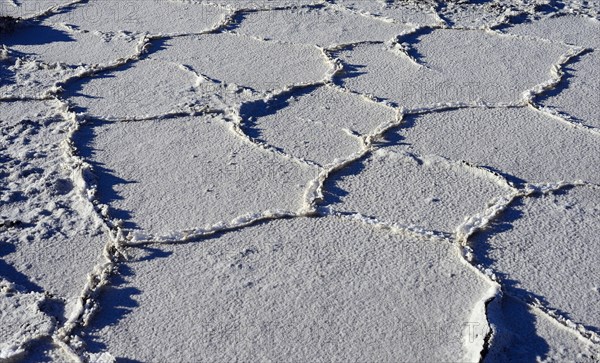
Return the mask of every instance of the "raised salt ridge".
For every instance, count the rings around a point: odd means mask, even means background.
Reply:
[[[600,353],[597,263],[600,171],[598,60],[600,3],[580,0],[543,1],[225,0],[0,0],[0,361],[112,362],[121,361],[456,361],[467,362],[556,361],[597,362]]]

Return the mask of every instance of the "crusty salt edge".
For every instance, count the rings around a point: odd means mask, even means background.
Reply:
[[[305,201],[304,206],[301,212],[308,214],[315,213],[317,209],[317,205],[323,202],[324,198],[324,185],[331,174],[361,159],[373,150],[373,142],[382,136],[388,130],[401,124],[403,119],[401,114],[398,112],[394,121],[383,123],[372,132],[362,137],[362,149],[345,158],[335,160],[330,164],[324,167],[316,179],[311,182],[308,187],[305,194]]]
[[[263,12],[267,11],[278,10],[289,10],[306,8],[310,8],[316,6],[321,6],[325,5],[326,0],[314,0],[310,3],[294,4],[291,0],[289,5],[285,5],[279,6],[272,4],[274,6],[262,6],[258,4],[252,3],[248,4],[251,6],[244,6],[240,7],[229,4],[224,5],[210,0],[206,1],[202,0],[176,0],[184,3],[203,4],[217,6],[223,8],[233,11],[241,13]]]
[[[377,20],[385,23],[402,24],[412,26],[422,25],[408,21],[409,22],[402,22],[394,18],[388,16],[382,15],[374,14],[368,11],[361,9],[357,9],[351,8],[347,6],[342,2],[337,3],[330,2],[325,3],[331,8],[335,10],[338,10],[362,16],[371,19]],[[427,6],[427,2],[423,1],[405,1],[403,5],[412,5],[418,8],[419,11],[424,11],[425,7],[429,9],[429,13],[434,16],[437,23],[440,24],[445,24],[445,22],[441,19],[433,6]],[[382,6],[386,4],[381,3]],[[416,10],[415,8],[410,10]]]
[[[522,93],[522,103],[531,104],[535,102],[535,98],[547,92],[547,91],[555,89],[560,83],[564,76],[563,67],[569,63],[572,59],[581,55],[589,51],[587,48],[582,48],[578,47],[576,48],[570,47],[567,53],[562,55],[557,63],[554,64],[551,69],[551,78]]]
[[[77,317],[70,319],[70,325],[66,324],[62,332],[72,331],[78,324],[85,325],[94,310],[93,306],[86,308],[86,304],[91,300],[84,298],[89,295],[85,291],[92,293],[98,291],[108,280],[104,277],[109,275],[113,268],[115,263],[112,259],[114,248],[120,246],[113,246],[104,250],[109,262],[97,266],[90,278],[80,301],[81,308]],[[372,149],[372,141],[381,136],[386,131],[398,125],[392,124],[385,127],[380,127],[374,132],[364,137],[366,147],[363,151],[342,160],[337,160],[331,165],[314,181],[312,187],[307,188],[307,199],[311,205],[322,198],[322,192],[323,184],[331,172],[338,170],[351,163],[361,158]],[[281,214],[266,211],[266,215],[243,217],[232,222],[232,228],[237,228],[254,223],[261,218],[272,219],[276,217],[288,217],[288,211]],[[416,113],[424,113],[449,108],[472,107],[489,107],[489,105],[475,102],[467,103],[442,103],[429,108],[409,111]],[[90,170],[84,167],[76,177],[82,195],[93,205],[94,188],[87,190],[85,178]],[[59,339],[58,344],[65,346],[65,350],[72,355],[73,360],[90,359],[91,355],[86,356],[79,353],[63,340]],[[108,68],[104,67],[85,71],[72,78],[86,77]],[[148,37],[141,40],[138,49],[141,55],[153,37]],[[115,68],[130,61],[136,61],[140,56],[123,59],[111,65]],[[336,59],[335,70],[331,75],[332,78],[341,68],[341,63]],[[115,239],[118,241],[124,237],[120,236],[114,237],[114,225],[111,230],[111,240]],[[60,88],[56,87],[44,99],[50,98],[53,94],[60,92]],[[231,19],[233,12],[230,17],[225,19],[221,26],[225,26]],[[304,211],[312,214],[316,209],[310,207]],[[360,95],[367,99],[375,100],[368,95]],[[511,107],[515,105],[495,105],[499,107]],[[304,214],[290,213],[290,217]],[[195,232],[205,233],[204,229]],[[546,87],[553,87],[549,82]],[[327,51],[323,50],[324,54],[328,55]],[[218,229],[224,226],[218,224]],[[112,246],[112,241],[107,247]],[[68,82],[71,78],[62,82]]]
[[[26,353],[26,348],[34,343],[38,340],[48,336],[56,326],[56,320],[41,311],[40,305],[46,301],[48,295],[33,292],[27,293],[22,293],[17,290],[14,284],[0,278],[0,301],[3,299],[13,300],[7,304],[21,305],[24,309],[26,307],[32,315],[26,320],[22,322],[18,332],[13,332],[11,340],[0,342],[0,361],[9,360],[11,361],[19,359],[22,355]],[[26,305],[21,304],[18,298],[28,299],[34,301],[25,301]],[[5,314],[9,314],[9,311],[4,311]]]
[[[475,274],[479,275],[490,283],[490,287],[484,295],[474,306],[471,314],[466,322],[463,334],[463,344],[464,356],[463,361],[472,362],[480,361],[482,353],[489,344],[489,340],[491,335],[491,328],[487,318],[487,306],[490,301],[501,298],[501,287],[496,281],[490,278],[489,274],[479,269],[464,259],[462,259],[466,268],[472,270]],[[320,215],[325,216],[331,216],[358,221],[372,227],[385,230],[395,234],[406,235],[440,242],[453,243],[453,236],[447,233],[431,231],[421,227],[412,225],[405,225],[398,223],[390,223],[382,222],[374,218],[365,216],[359,213],[338,212],[328,207],[324,207],[319,210]]]
[[[261,221],[284,218],[308,216],[316,214],[316,204],[323,200],[323,185],[331,173],[363,157],[371,149],[368,145],[375,138],[388,129],[396,126],[402,121],[401,116],[399,113],[395,121],[383,124],[372,133],[362,138],[363,142],[363,149],[359,151],[347,158],[335,160],[332,164],[327,166],[322,169],[317,178],[309,182],[304,197],[304,205],[298,212],[284,211],[270,211],[251,213],[237,218],[227,223],[221,222],[206,228],[199,228],[182,231],[178,231],[159,236],[146,234],[143,232],[135,231],[130,232],[126,242],[127,245],[141,245],[153,243],[174,243],[200,239],[207,236],[220,232],[237,229],[254,224]],[[247,137],[245,133],[234,126],[234,130],[240,137],[245,138]],[[282,157],[293,159],[290,155],[280,153]],[[248,141],[260,147],[261,146],[249,138]],[[234,115],[239,125],[240,120],[239,115]]]
[[[125,255],[120,242],[122,238],[119,225],[111,222],[106,215],[107,209],[96,202],[96,194],[95,177],[92,171],[92,167],[77,155],[77,151],[72,140],[74,135],[78,132],[80,125],[76,115],[70,111],[65,101],[62,108],[63,117],[70,125],[66,138],[62,145],[65,163],[64,167],[70,170],[70,176],[75,187],[75,196],[74,205],[82,214],[90,216],[98,228],[104,229],[107,234],[108,241],[104,248],[103,254],[105,261],[95,266],[89,275],[75,306],[63,326],[53,334],[53,340],[72,361],[87,361],[88,357],[84,351],[74,332],[77,328],[87,325],[91,317],[98,307],[95,300],[99,292],[109,281],[109,276],[115,271],[118,260]],[[61,82],[67,82],[71,80],[91,76],[100,71],[115,68],[138,59],[146,50],[148,39],[142,38],[138,44],[135,55],[125,58],[121,58],[109,65],[101,67],[92,67],[81,71],[75,76]],[[62,90],[58,87],[44,96],[53,97],[55,92],[59,92]]]
[[[346,6],[342,3],[325,2],[324,4],[329,8],[334,10],[346,12],[350,14],[357,15],[370,19],[382,22],[388,24],[399,24],[401,23],[392,18],[371,13],[372,12],[365,11],[361,9],[353,9]],[[407,24],[406,22],[401,24]]]
[[[90,353],[88,356],[88,362],[91,363],[116,363],[116,358],[109,353],[107,352],[103,352],[101,353]]]
[[[379,157],[387,158],[395,160],[400,160],[402,159],[411,161],[428,166],[438,166],[450,170],[462,172],[466,172],[474,176],[481,176],[494,182],[498,185],[510,190],[516,190],[516,187],[503,176],[496,172],[488,168],[484,167],[462,160],[454,160],[441,156],[433,154],[423,155],[419,155],[406,151],[391,151],[384,148],[378,148],[373,153]]]
[[[73,0],[66,3],[53,6],[49,7],[45,10],[35,14],[23,18],[23,20],[40,20],[43,18],[48,17],[52,15],[57,14],[66,9],[70,7],[75,6],[79,4],[83,4],[87,2],[87,0]]]
[[[464,361],[472,362],[480,361],[481,355],[489,341],[491,328],[487,320],[486,307],[490,301],[500,296],[500,285],[490,275],[489,271],[482,271],[471,264],[469,260],[465,259],[465,265],[490,282],[490,288],[483,298],[476,303],[463,333]],[[441,232],[430,231],[422,227],[397,223],[388,223],[356,213],[344,213],[331,210],[328,206],[319,210],[322,215],[331,215],[354,220],[398,234],[408,234],[416,237],[425,238],[436,241],[452,241],[454,236]],[[393,152],[383,149],[372,151],[381,157],[413,159],[423,164],[439,164],[444,167],[466,171],[489,178],[516,193],[516,189],[502,176],[492,171],[463,161],[455,161],[435,155],[429,155],[422,157],[407,153]],[[371,136],[384,134],[389,127],[395,127],[395,123],[383,125]],[[352,158],[349,162],[357,161]],[[360,154],[360,158],[365,154]]]
[[[259,223],[264,221],[296,217],[300,217],[299,214],[291,211],[277,210],[266,210],[268,211],[251,213],[239,216],[228,222],[218,222],[210,226],[180,231],[175,231],[162,235],[147,234],[141,231],[130,231],[123,242],[124,246],[141,246],[151,244],[169,244],[182,243],[200,240],[218,233],[236,230]]]
[[[539,301],[540,300],[532,299],[528,301],[528,305],[533,307],[551,318],[552,321],[572,332],[574,331],[578,333],[579,340],[588,343],[592,343],[600,350],[600,336],[595,332],[588,330],[583,324],[574,322],[553,309],[549,308]]]
[[[76,330],[87,325],[98,308],[97,298],[102,288],[108,284],[111,274],[115,273],[118,264],[121,259],[126,258],[125,245],[126,239],[123,235],[119,221],[112,221],[107,214],[107,207],[97,203],[95,179],[91,166],[77,155],[77,151],[73,143],[73,136],[78,132],[80,125],[77,115],[70,111],[65,101],[62,110],[64,119],[72,124],[63,143],[65,166],[71,173],[71,178],[76,189],[74,205],[85,215],[91,216],[98,226],[106,231],[108,240],[103,251],[104,261],[95,266],[89,275],[76,304],[66,322],[53,335],[54,342],[59,346],[71,360],[79,362],[91,361],[99,356],[109,360],[110,355],[91,355],[84,350],[79,338],[76,334]],[[76,76],[62,81],[64,83],[80,78],[93,76],[99,72],[110,70],[140,59],[142,55],[146,52],[151,40],[156,38],[145,36],[140,39],[136,49],[136,53],[129,57],[119,59],[111,64],[100,67],[92,67],[81,71]],[[213,32],[227,25],[232,20],[229,16],[223,22],[207,32]],[[59,86],[44,96],[49,98],[55,97],[55,93],[62,91]]]
[[[420,226],[414,225],[407,225],[399,223],[393,223],[381,221],[376,218],[370,217],[357,212],[345,212],[337,211],[329,207],[323,207],[318,209],[318,215],[325,217],[331,216],[339,218],[357,221],[375,228],[385,230],[395,234],[404,235],[441,242],[451,242],[452,238],[452,235],[447,233],[436,231],[432,231]]]
[[[583,181],[575,181],[573,182],[558,182],[538,183],[534,184],[526,183],[520,188],[513,187],[513,192],[505,196],[495,198],[488,203],[488,207],[482,212],[466,218],[464,222],[455,229],[455,234],[460,244],[466,248],[464,251],[468,261],[472,261],[472,255],[468,246],[468,240],[473,234],[486,228],[492,220],[502,213],[517,198],[526,197],[536,194],[547,194],[564,188],[573,186],[594,185]]]
[[[120,68],[125,65],[138,60],[146,53],[152,41],[161,39],[181,36],[210,34],[215,32],[230,24],[232,14],[225,14],[221,22],[212,28],[199,31],[192,34],[188,33],[178,34],[138,34],[139,39],[134,52],[128,56],[119,58],[111,62],[104,64],[100,64],[85,66],[81,66],[75,69],[75,73],[63,79],[58,81],[51,87],[46,90],[43,94],[39,96],[42,99],[49,99],[55,97],[63,91],[61,85],[75,80],[93,76],[99,73]],[[29,60],[25,62],[31,67],[45,67],[62,66],[60,65],[48,65],[38,61]],[[143,117],[147,119],[155,117],[159,117],[161,115],[146,115]],[[17,63],[24,62],[17,58]]]
[[[482,361],[484,352],[489,346],[492,333],[492,328],[488,320],[488,305],[493,301],[497,301],[501,299],[502,293],[499,284],[492,282],[490,288],[485,292],[484,296],[474,304],[471,314],[463,332],[463,342],[464,356],[462,361],[467,362],[478,362]]]
[[[62,348],[63,352],[73,361],[87,361],[88,359],[74,331],[80,327],[86,326],[92,316],[98,309],[96,299],[100,291],[109,281],[109,277],[115,271],[118,260],[124,256],[124,252],[120,242],[121,238],[119,225],[111,222],[105,214],[107,209],[96,202],[96,190],[95,177],[92,171],[92,167],[77,155],[77,151],[72,142],[74,134],[78,132],[80,125],[76,115],[68,110],[66,102],[62,109],[64,119],[71,123],[67,135],[62,145],[63,151],[64,167],[68,169],[75,188],[73,204],[82,214],[90,217],[97,227],[105,231],[108,241],[104,247],[103,253],[104,261],[96,265],[88,275],[87,280],[77,300],[76,304],[62,327],[55,331],[52,337],[55,344]]]
[[[488,228],[491,222],[512,204],[516,199],[548,194],[565,188],[586,186],[596,188],[600,188],[600,186],[582,181],[563,182],[527,184],[513,193],[504,197],[496,198],[489,203],[489,207],[482,212],[465,219],[465,222],[456,228],[455,233],[457,240],[461,247],[461,251],[465,261],[471,264],[484,275],[492,281],[497,282],[502,286],[502,283],[492,269],[484,267],[475,260],[472,249],[469,245],[468,239],[475,233]],[[556,322],[569,329],[569,331],[575,334],[589,343],[600,344],[600,337],[594,332],[587,329],[581,324],[573,322],[552,309],[546,306],[541,302],[533,298],[526,297],[524,302],[528,305],[535,307],[551,319]],[[522,301],[523,297],[512,296]]]
[[[577,58],[591,51],[591,48],[581,48],[572,48],[568,54],[563,55],[558,63],[553,66],[552,71],[553,79],[547,81],[524,93],[523,96],[528,104],[537,111],[554,119],[580,130],[591,133],[600,137],[600,129],[595,127],[589,126],[577,120],[567,113],[559,111],[553,108],[544,106],[535,101],[536,99],[549,91],[556,90],[563,81],[565,74],[563,69]]]
[[[559,61],[552,66],[550,79],[535,86],[522,94],[522,102],[541,113],[561,122],[565,123],[577,129],[591,133],[600,137],[600,129],[586,125],[580,122],[575,121],[570,115],[543,106],[536,102],[536,99],[550,91],[556,90],[563,81],[565,75],[564,68],[577,58],[591,51],[591,48],[574,47],[574,46],[559,42],[559,43],[569,48],[568,52],[560,57]],[[510,35],[519,38],[525,38],[524,36]],[[534,40],[540,40],[538,37]],[[501,33],[505,35],[509,34]]]
[[[539,112],[543,114],[551,117],[569,125],[575,128],[589,132],[598,136],[600,136],[600,128],[598,127],[588,125],[572,116],[567,113],[550,106],[543,106],[536,104],[533,107]]]
[[[238,137],[250,144],[254,146],[267,151],[288,160],[298,163],[298,164],[310,167],[317,168],[321,167],[320,165],[313,161],[302,158],[298,158],[281,150],[274,147],[266,142],[262,142],[250,136],[244,132],[243,127],[243,121],[238,112],[233,110],[230,114],[230,118],[234,121],[233,122],[231,129]]]
[[[86,326],[98,307],[96,300],[101,289],[109,283],[110,275],[115,272],[118,262],[125,256],[124,247],[125,238],[122,234],[119,224],[113,222],[108,219],[106,206],[99,205],[95,199],[96,188],[91,166],[76,155],[77,151],[72,143],[73,135],[79,130],[79,123],[75,114],[68,111],[68,107],[65,102],[63,112],[64,116],[71,124],[67,137],[63,144],[64,156],[67,166],[71,171],[71,177],[74,183],[79,200],[75,203],[83,214],[93,216],[97,224],[105,229],[109,240],[105,246],[103,254],[105,261],[95,266],[88,278],[75,307],[62,327],[56,331],[53,337],[54,343],[61,347],[68,357],[74,361],[90,361],[97,358],[84,351],[82,345],[77,336],[72,334],[79,328]],[[289,212],[272,212],[268,211],[259,216],[253,215],[240,217],[232,221],[231,225],[223,224],[215,225],[213,231],[194,230],[197,235],[204,235],[213,233],[224,228],[237,228],[255,223],[259,220],[276,218],[289,215]],[[74,79],[92,76],[98,72],[108,70],[139,59],[146,50],[150,38],[144,37],[138,45],[136,54],[130,57],[121,59],[108,66],[83,70],[76,76],[61,82],[67,82]],[[60,87],[44,97],[51,98],[54,92],[61,92]],[[177,234],[166,237],[173,237]]]

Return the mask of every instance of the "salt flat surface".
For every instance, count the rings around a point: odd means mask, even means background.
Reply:
[[[84,79],[70,83],[66,88],[67,92],[71,94],[70,100],[78,107],[78,111],[93,117],[111,120],[134,119],[155,116],[180,111],[193,103],[197,103],[194,97],[195,93],[196,78],[193,74],[173,63],[150,58],[136,63],[131,66],[90,79]],[[114,105],[117,101],[121,104],[115,109]],[[146,77],[151,73],[153,77]]]
[[[27,18],[32,18],[44,13],[49,9],[59,7],[67,3],[63,0],[0,0],[0,9],[2,9],[2,14],[14,17]]]
[[[347,212],[356,212],[391,223],[402,223],[422,227],[428,230],[450,233],[467,217],[485,208],[486,204],[496,197],[509,194],[509,188],[492,174],[460,163],[453,163],[442,158],[422,157],[383,150],[374,153],[370,158],[348,170],[347,174],[343,174],[331,179],[331,184],[328,188],[333,208]]]
[[[39,61],[47,64],[62,63],[69,65],[90,64],[99,64],[108,63],[114,60],[134,53],[137,43],[135,38],[121,34],[105,34],[98,32],[80,31],[61,24],[55,24],[47,22],[26,29],[8,41],[4,44],[20,56]],[[47,46],[48,42],[53,44],[50,52]]]
[[[400,2],[378,1],[344,0],[336,0],[332,2],[336,5],[365,16],[369,16],[379,18],[384,21],[408,24],[413,25],[434,25],[439,22],[439,18],[433,9],[431,5],[424,2]]]
[[[157,53],[157,58],[173,62],[180,62],[190,67],[201,75],[229,84],[252,88],[258,90],[269,90],[278,89],[299,84],[308,84],[323,80],[332,69],[332,65],[328,63],[321,51],[314,46],[298,44],[281,44],[274,42],[259,40],[249,36],[242,36],[229,33],[184,37],[176,38],[166,42],[164,51]],[[251,68],[254,72],[247,72]]]
[[[544,299],[554,308],[565,312],[573,321],[587,325],[592,330],[600,333],[600,272],[596,263],[597,256],[595,252],[600,242],[597,230],[597,224],[600,217],[600,190],[596,188],[577,187],[569,190],[562,190],[549,195],[518,200],[491,228],[489,232],[474,237],[471,243],[479,260],[498,272],[506,282],[507,290],[519,296],[527,295]],[[517,218],[524,214],[527,218]],[[531,273],[532,267],[537,273]],[[508,230],[507,222],[511,224]]]
[[[2,65],[1,73],[3,81],[0,85],[0,90],[4,99],[10,100],[17,99],[41,99],[53,91],[57,90],[62,80],[73,77],[78,73],[78,69],[55,63],[53,64],[45,64],[32,59],[23,59],[16,57],[14,53],[9,53],[11,54],[4,58],[0,56],[0,61]]]
[[[267,12],[257,12],[249,14],[241,21],[240,26],[234,29],[236,33],[251,35],[259,37],[294,43],[314,44],[325,47],[340,44],[354,43],[364,41],[385,41],[410,29],[409,26],[370,19],[362,15],[340,10],[318,9],[296,9]]]
[[[600,50],[594,50],[593,52],[582,55],[580,60],[565,70],[569,78],[564,82],[567,82],[567,89],[554,95],[550,95],[541,102],[543,106],[547,107],[563,117],[569,118],[574,121],[596,129],[600,128],[600,86],[599,82],[595,81],[600,75]]]
[[[392,108],[366,100],[360,96],[331,87],[308,88],[304,94],[286,94],[270,102],[260,101],[246,104],[241,111],[247,130],[258,139],[283,150],[285,153],[325,165],[332,163],[337,159],[341,159],[362,149],[360,136],[367,134],[381,124],[392,122],[397,119],[397,112]]]
[[[279,8],[284,7],[295,8],[303,6],[318,5],[325,3],[321,0],[240,0],[236,1],[226,0],[199,0],[194,2],[205,4],[213,4],[237,10],[268,10],[272,8]]]
[[[493,344],[485,361],[490,362],[523,361],[529,361],[537,359],[542,351],[548,361],[562,361],[593,362],[597,361],[598,353],[598,347],[574,336],[566,329],[538,309],[528,305],[508,295],[498,305],[489,307],[490,321],[494,330]]]
[[[112,32],[167,34],[175,35],[179,34],[198,33],[211,29],[220,23],[227,12],[226,10],[209,4],[202,4],[198,2],[185,2],[153,0],[145,0],[142,7],[137,1],[121,2],[110,0],[102,0],[92,2],[83,6],[76,6],[72,11],[55,14],[50,19],[55,22],[70,24],[82,29],[99,31],[107,33]],[[155,19],[160,13],[160,20]]]
[[[164,234],[168,232],[212,225],[243,215],[270,210],[283,210],[294,211],[301,208],[303,194],[307,183],[316,176],[316,168],[301,164],[291,163],[283,158],[252,146],[235,135],[230,126],[217,117],[194,117],[176,118],[150,122],[110,123],[91,129],[92,135],[82,134],[83,139],[88,139],[91,146],[90,155],[98,166],[113,182],[100,186],[99,193],[100,200],[111,205],[113,209],[131,212],[131,223],[148,232]],[[185,162],[170,163],[185,155]],[[162,137],[156,138],[155,133],[159,133]]]
[[[101,255],[101,249],[106,239],[93,223],[79,213],[74,198],[74,187],[69,175],[61,166],[63,155],[62,142],[66,132],[65,122],[55,117],[44,116],[44,112],[53,114],[51,102],[19,102],[10,103],[15,109],[22,108],[20,115],[24,120],[14,125],[2,123],[0,143],[1,171],[4,182],[0,190],[0,221],[2,230],[2,264],[7,273],[18,275],[18,284],[27,286],[38,292],[47,291],[59,298],[67,298],[78,293],[87,272]],[[46,256],[53,256],[49,261]]]
[[[202,360],[308,360],[313,361],[336,360],[449,360],[466,354],[462,338],[474,306],[486,293],[491,284],[463,263],[451,244],[395,235],[373,229],[357,221],[334,218],[304,218],[272,222],[227,234],[215,240],[179,246],[165,246],[159,253],[163,257],[149,258],[154,252],[141,250],[122,283],[107,291],[103,303],[107,310],[92,328],[88,344],[93,347],[105,347],[117,357],[144,361],[173,359],[179,361]],[[474,334],[482,334],[483,322],[474,322]],[[121,319],[110,310],[126,310]],[[164,338],[169,340],[168,346],[163,345]],[[433,353],[427,346],[437,347]],[[443,290],[448,296],[437,295]]]
[[[25,346],[30,340],[42,337],[50,333],[54,324],[51,317],[45,314],[40,310],[40,306],[45,298],[43,294],[39,293],[21,293],[15,290],[13,285],[4,280],[0,280],[0,308],[2,320],[2,326],[0,329],[0,339],[2,339],[0,346],[0,359],[4,360],[12,357],[22,355],[25,351]]]
[[[425,30],[423,35],[406,37],[404,51],[381,44],[363,44],[341,51],[339,55],[340,59],[349,65],[349,72],[340,75],[339,82],[350,90],[368,94],[391,101],[400,106],[412,109],[440,104],[469,103],[481,102],[490,104],[501,103],[515,103],[519,101],[523,92],[546,80],[553,64],[568,50],[565,46],[471,30],[461,30],[441,29],[439,30]],[[520,65],[514,68],[515,63]]]
[[[549,18],[534,22],[528,22],[514,25],[504,29],[507,33],[533,37],[537,37],[579,46],[594,49],[600,48],[600,40],[597,35],[600,30],[600,20],[583,16],[559,16]]]
[[[600,145],[597,141],[597,135],[577,129],[552,117],[529,108],[493,109],[476,108],[456,110],[415,116],[408,120],[406,128],[401,128],[397,134],[388,136],[402,141],[397,145],[391,145],[391,149],[407,150],[418,154],[433,153],[454,160],[463,160],[479,165],[490,167],[512,177],[528,182],[535,183],[583,180],[595,183],[600,181],[596,166],[600,161],[598,152]]]
[[[216,361],[327,361],[596,362],[600,360],[598,237],[600,221],[599,2],[574,0],[547,1],[221,0],[0,0],[0,362]]]
[[[2,114],[0,114],[0,119],[2,123],[2,127],[5,132],[3,135],[3,141],[8,143],[8,136],[7,134],[13,127],[18,126],[20,122],[43,120],[50,118],[57,113],[57,107],[59,105],[51,101],[28,102],[18,101],[7,101],[2,103]],[[14,133],[16,137],[18,133]]]

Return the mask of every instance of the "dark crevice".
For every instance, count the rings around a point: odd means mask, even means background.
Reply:
[[[486,323],[488,324],[489,330],[485,336],[483,345],[482,349],[480,353],[480,357],[479,362],[484,363],[484,362],[490,351],[491,346],[494,334],[494,328],[491,323],[488,317],[488,313],[490,304],[496,299],[501,299],[501,294],[499,294],[489,299],[485,303],[485,309]]]

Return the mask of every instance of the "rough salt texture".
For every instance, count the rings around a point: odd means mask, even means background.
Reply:
[[[195,91],[196,79],[194,75],[175,64],[150,58],[139,62],[129,67],[122,68],[114,72],[105,73],[95,78],[72,82],[66,89],[72,103],[77,107],[79,112],[85,112],[89,117],[108,119],[132,119],[156,116],[167,113],[179,111],[199,102],[195,99]],[[147,77],[150,73],[153,77]],[[119,107],[114,106],[118,102]]]
[[[1,14],[5,16],[11,16],[17,18],[34,18],[43,14],[53,8],[59,8],[67,2],[63,0],[17,0],[19,1],[11,0],[0,0],[0,6]]]
[[[490,350],[486,357],[485,362],[493,363],[511,361],[534,361],[543,355],[549,361],[559,361],[596,362],[600,352],[598,346],[582,340],[548,317],[538,309],[528,305],[508,295],[498,304],[492,304],[489,309],[489,318],[494,331]]]
[[[59,300],[65,311],[57,313],[59,318],[68,313],[69,308],[63,305],[73,304],[89,271],[100,258],[106,238],[93,221],[83,215],[79,211],[75,188],[68,172],[61,167],[64,155],[63,140],[67,131],[67,124],[60,120],[59,111],[53,102],[32,102],[17,101],[0,103],[7,112],[2,115],[0,127],[0,172],[3,182],[0,188],[0,257],[1,276],[23,287],[24,291],[40,293],[46,291]]]
[[[222,119],[211,117],[187,117],[140,123],[121,123],[103,124],[81,135],[83,141],[90,142],[89,156],[93,158],[105,183],[100,186],[99,194],[100,200],[114,208],[113,214],[131,219],[132,225],[152,233],[164,233],[215,224],[233,219],[238,216],[269,210],[287,210],[294,211],[300,208],[305,186],[316,174],[315,168],[290,162],[239,139]],[[171,163],[184,156],[185,162]],[[155,133],[161,134],[160,138],[154,137]]]
[[[600,75],[600,50],[596,50],[581,56],[579,60],[564,70],[568,75],[565,81],[566,88],[561,92],[557,92],[550,95],[542,101],[542,105],[555,111],[560,115],[572,119],[577,122],[595,128],[600,128],[600,86],[599,82],[595,81]]]
[[[59,24],[43,23],[38,25],[19,30],[18,34],[7,39],[4,44],[9,47],[20,56],[50,64],[55,63],[62,63],[71,65],[86,64],[100,64],[107,63],[134,53],[137,43],[136,38],[122,34],[103,34],[99,32],[84,32]],[[47,45],[49,43],[54,44],[49,52]]]
[[[360,96],[347,93],[331,87],[320,87],[310,88],[301,94],[286,95],[271,102],[260,101],[246,104],[241,110],[247,131],[257,139],[281,149],[288,154],[326,165],[361,150],[360,135],[365,135],[380,125],[394,121],[397,117],[395,109],[367,101]]]
[[[523,92],[549,79],[551,66],[563,54],[568,53],[565,46],[545,43],[538,41],[499,36],[472,30],[427,30],[420,36],[408,36],[402,43],[407,43],[405,52],[380,44],[359,45],[339,53],[340,60],[348,64],[348,72],[338,77],[341,84],[353,91],[370,94],[410,109],[452,103],[511,103],[519,101]]]
[[[129,264],[129,271],[120,284],[106,292],[102,304],[105,308],[93,328],[88,343],[90,347],[106,347],[115,357],[145,361],[152,360],[282,360],[338,361],[357,360],[403,361],[432,359],[445,361],[464,355],[462,337],[471,315],[473,304],[485,294],[490,284],[465,265],[450,244],[392,235],[363,225],[359,222],[335,218],[313,219],[304,218],[270,223],[234,232],[204,243],[169,247],[138,254],[138,261]],[[480,324],[473,333],[481,334],[484,327]],[[169,336],[168,348],[161,342]],[[161,257],[149,257],[157,252]],[[125,314],[114,314],[122,309]],[[436,346],[432,352],[427,346]]]
[[[545,196],[528,198],[518,201],[504,213],[488,232],[474,237],[471,242],[478,260],[498,272],[502,277],[509,291],[519,296],[538,297],[545,300],[554,308],[563,312],[575,322],[587,325],[592,330],[600,333],[600,269],[595,262],[600,242],[597,229],[600,218],[600,188],[577,187]],[[556,256],[560,256],[560,262],[556,260]],[[533,268],[537,273],[530,273]]]
[[[434,25],[439,23],[439,18],[436,14],[433,7],[425,2],[401,2],[379,1],[343,0],[336,0],[332,3],[365,16],[371,16],[379,18],[384,21],[416,25]]]
[[[166,42],[164,51],[157,53],[156,57],[167,61],[181,63],[190,67],[198,73],[211,79],[226,83],[265,91],[282,88],[299,84],[309,84],[325,79],[328,72],[333,69],[321,52],[314,46],[298,44],[283,44],[258,40],[253,37],[224,33],[222,34],[195,36],[176,38]],[[244,52],[239,51],[244,48]]]
[[[114,32],[164,34],[178,35],[176,34],[200,33],[212,29],[222,22],[227,11],[216,6],[197,3],[155,0],[144,0],[144,7],[135,2],[116,2],[112,0],[98,0],[82,6],[77,6],[71,11],[57,14],[51,17],[51,21],[70,24],[82,29],[99,31],[107,33]],[[160,21],[155,17],[160,13]]]
[[[297,43],[313,44],[324,46],[347,43],[354,43],[362,41],[386,41],[410,29],[409,26],[373,20],[363,16],[338,10],[318,9],[296,9],[268,12],[257,12],[246,15],[235,30],[237,33],[288,42]]]
[[[400,146],[393,145],[391,149],[407,150],[418,154],[433,153],[454,160],[464,160],[478,165],[490,167],[504,174],[515,182],[525,181],[534,183],[583,180],[595,183],[600,182],[600,177],[595,166],[600,162],[600,145],[597,141],[598,136],[576,129],[549,116],[528,108],[496,109],[483,109],[477,108],[435,113],[412,117],[396,135],[390,134],[388,138],[400,141]]]
[[[599,2],[575,0],[545,1],[223,0],[151,0],[147,1],[79,0],[0,0],[0,360],[29,362],[202,361],[484,361],[598,361],[600,342],[597,269],[600,144],[598,82]]]
[[[391,223],[400,223],[422,227],[429,230],[451,233],[466,218],[485,208],[486,204],[494,198],[509,194],[507,186],[499,183],[492,174],[462,164],[454,163],[441,159],[421,157],[379,150],[375,154],[348,171],[331,179],[331,185],[326,186],[331,193],[329,197],[335,209],[347,212],[355,212]]]
[[[45,299],[44,295],[40,293],[22,293],[15,289],[15,286],[9,283],[5,279],[0,279],[0,316],[2,320],[0,327],[0,359],[4,360],[15,359],[24,354],[28,346],[34,341],[43,337],[50,333],[54,325],[53,319],[40,310],[41,305]]]
[[[504,30],[508,33],[526,36],[537,37],[593,49],[600,48],[600,38],[597,36],[600,32],[600,20],[584,16],[560,16],[541,20],[540,21],[523,23],[512,26]]]
[[[47,119],[50,118],[57,113],[57,104],[51,101],[30,102],[16,101],[8,101],[0,103],[2,106],[2,112],[0,116],[1,127],[7,132],[12,128],[17,126],[21,123]]]

